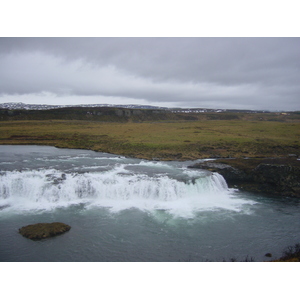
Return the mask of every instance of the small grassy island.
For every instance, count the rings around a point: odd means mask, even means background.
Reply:
[[[35,240],[39,240],[59,235],[68,231],[72,228],[68,225],[60,222],[54,222],[52,223],[39,223],[25,226],[19,229],[19,233],[23,236],[30,239]]]

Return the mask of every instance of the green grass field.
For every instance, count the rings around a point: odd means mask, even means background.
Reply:
[[[300,155],[300,124],[299,119],[294,119],[283,122],[274,121],[242,120],[231,120],[166,121],[135,123],[131,122],[123,123],[88,121],[73,120],[15,121],[0,121],[0,144],[27,144],[50,145],[60,147],[88,149],[148,159],[178,159],[182,160],[215,157],[278,157],[290,154]]]

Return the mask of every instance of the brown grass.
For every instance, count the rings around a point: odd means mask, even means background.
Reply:
[[[173,159],[185,159],[211,157],[278,157],[293,153],[300,156],[300,125],[298,121],[283,122],[261,121],[229,120],[194,121],[127,123],[110,123],[86,121],[48,120],[44,121],[0,121],[0,144],[38,144],[72,148],[81,148],[132,156],[148,158]]]

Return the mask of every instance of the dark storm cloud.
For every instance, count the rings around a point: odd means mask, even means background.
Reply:
[[[45,91],[57,94],[116,96],[126,98],[142,99],[157,104],[163,102],[185,107],[225,107],[268,109],[299,109],[298,104],[300,92],[300,38],[295,38],[0,38],[0,94],[27,94]]]

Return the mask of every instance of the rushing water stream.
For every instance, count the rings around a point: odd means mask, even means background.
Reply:
[[[203,170],[190,169],[186,167],[196,162],[169,162],[149,161],[84,150],[58,149],[53,147],[39,146],[0,146],[0,261],[219,261],[232,259],[243,260],[248,256],[256,261],[268,260],[263,254],[270,252],[279,258],[283,249],[300,241],[300,205],[296,199],[274,198],[249,194],[228,188],[225,180],[221,175]],[[19,227],[35,223],[57,221],[67,223],[72,227],[70,231],[60,236],[40,241],[32,241],[21,236],[18,232]]]

